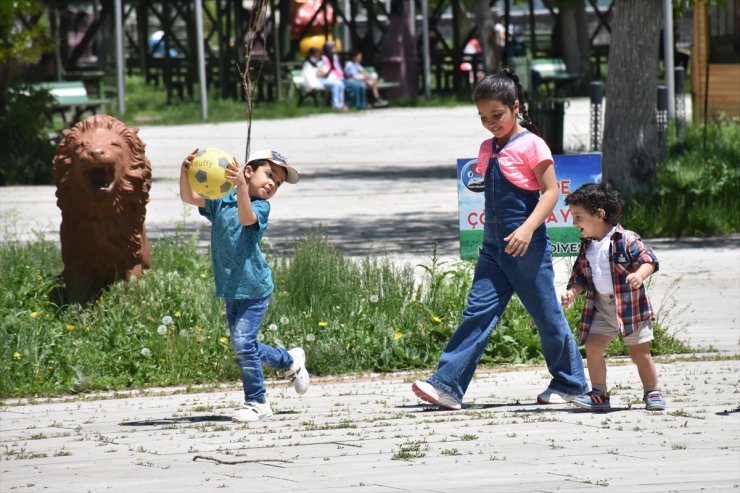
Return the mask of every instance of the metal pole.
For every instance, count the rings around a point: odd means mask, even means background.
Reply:
[[[417,32],[416,23],[416,16],[415,1],[409,1],[409,18],[410,22],[409,23],[410,33],[413,38],[416,38],[416,30]]]
[[[659,154],[661,160],[665,159],[667,155],[667,130],[668,126],[667,109],[670,105],[666,86],[658,86],[657,91],[657,115],[656,113]]]
[[[197,49],[198,71],[200,91],[200,97],[201,119],[204,121],[208,119],[208,106],[206,80],[205,63],[203,28],[202,9],[201,0],[194,0],[195,8],[196,39]]]
[[[664,66],[665,82],[667,89],[668,104],[667,113],[669,121],[675,119],[675,110],[674,106],[675,100],[675,89],[673,77],[674,71],[674,49],[673,26],[673,21],[672,0],[663,0],[663,11],[664,23],[663,30],[664,34],[663,38],[664,44]]]
[[[590,139],[591,143],[590,147],[592,152],[596,152],[600,151],[601,145],[601,121],[603,97],[603,85],[601,81],[591,81],[590,86],[591,122],[591,126]]]
[[[122,0],[115,0],[114,5],[115,38],[116,40],[116,75],[117,83],[118,105],[118,111],[121,116],[125,113],[125,98],[124,75],[123,23],[122,14]]]
[[[428,6],[428,0],[422,0],[421,4],[422,6],[422,26],[423,48],[423,63],[424,95],[427,100],[431,99],[430,74],[430,50],[429,29]]]
[[[680,66],[675,68],[675,80],[676,98],[675,102],[676,122],[676,130],[678,138],[683,138],[686,125],[686,110],[684,88],[685,90],[685,71],[684,67]]]

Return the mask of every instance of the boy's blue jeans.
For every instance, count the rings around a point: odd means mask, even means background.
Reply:
[[[263,363],[275,369],[289,369],[294,360],[284,348],[274,348],[268,345],[260,343],[257,339],[258,332],[268,305],[270,297],[261,299],[254,300],[246,299],[226,299],[226,313],[232,346],[235,354],[237,364],[241,368],[245,402],[265,403],[265,387],[264,382]]]

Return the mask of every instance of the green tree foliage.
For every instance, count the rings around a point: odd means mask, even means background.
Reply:
[[[0,112],[6,111],[9,87],[20,78],[20,71],[24,66],[37,62],[43,53],[51,48],[53,42],[50,38],[45,6],[38,0],[8,0],[0,2]]]

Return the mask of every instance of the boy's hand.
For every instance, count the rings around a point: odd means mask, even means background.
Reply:
[[[248,182],[246,178],[245,173],[240,170],[237,161],[235,157],[234,159],[229,165],[226,169],[225,174],[226,178],[232,180],[235,184],[237,188],[244,186],[246,186]]]
[[[642,276],[641,276],[639,272],[635,272],[630,274],[626,277],[626,281],[632,289],[638,289],[643,284],[644,280]]]
[[[192,163],[196,153],[198,152],[199,148],[195,148],[183,161],[181,167],[183,170],[187,171]]]
[[[573,289],[569,289],[561,295],[561,304],[563,308],[569,308],[574,302],[576,297],[576,293]]]

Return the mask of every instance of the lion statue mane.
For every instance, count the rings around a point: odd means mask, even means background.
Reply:
[[[64,131],[53,162],[53,172],[56,185],[57,204],[62,214],[60,237],[62,257],[64,265],[65,301],[84,303],[96,297],[100,291],[115,281],[139,275],[152,264],[144,223],[151,182],[151,165],[145,154],[145,145],[138,135],[138,129],[129,127],[114,117],[107,115],[93,115],[78,123],[73,128]]]

